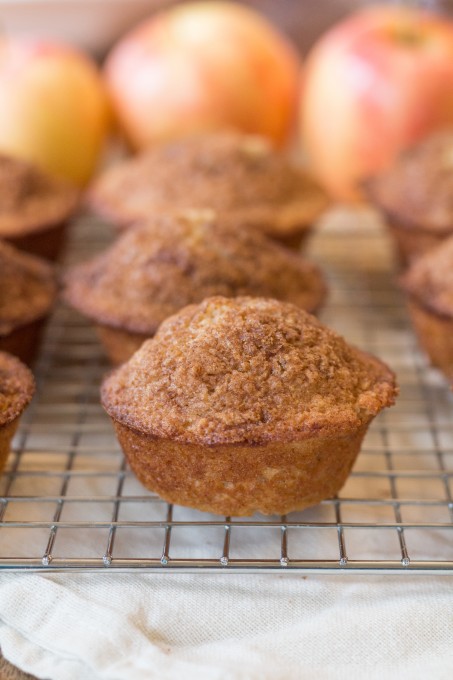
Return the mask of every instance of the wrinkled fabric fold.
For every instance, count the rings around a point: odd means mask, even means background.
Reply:
[[[181,678],[203,680],[279,680],[358,678],[451,678],[453,671],[453,585],[450,577],[427,577],[414,575],[357,577],[348,573],[336,576],[268,575],[180,575],[173,574],[129,575],[92,574],[78,575],[4,575],[0,575],[0,644],[5,657],[22,669],[49,680],[175,680]]]

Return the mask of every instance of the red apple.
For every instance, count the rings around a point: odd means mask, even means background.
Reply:
[[[0,40],[0,151],[21,157],[39,165],[54,175],[60,176],[80,185],[86,183],[94,169],[109,126],[108,104],[102,80],[95,64],[85,55],[67,46],[3,37]]]
[[[436,16],[407,8],[382,6],[355,14],[325,34],[314,47],[308,59],[301,103],[302,135],[319,179],[332,194],[343,199],[357,196],[357,186],[361,179],[385,168],[397,154],[436,128],[453,123],[453,24]]]
[[[262,16],[250,9],[228,2],[199,2],[184,4],[163,12],[142,24],[120,41],[110,54],[105,68],[106,80],[116,114],[127,139],[134,149],[141,149],[153,142],[225,127],[233,127],[248,132],[266,135],[280,145],[287,140],[295,121],[300,63],[293,48]]]

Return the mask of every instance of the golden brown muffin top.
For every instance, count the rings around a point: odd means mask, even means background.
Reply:
[[[80,311],[102,323],[136,332],[153,334],[163,320],[185,306],[215,295],[230,297],[243,295],[272,297],[292,302],[310,311],[315,311],[324,300],[326,288],[322,275],[317,267],[300,256],[278,245],[257,231],[246,229],[240,224],[217,219],[211,211],[189,211],[178,215],[166,215],[128,230],[105,252],[86,263],[74,267],[66,277],[65,299]]]
[[[263,298],[233,298],[213,297],[197,305],[188,306],[162,324],[154,338],[146,341],[130,360],[108,376],[102,387],[102,404],[112,418],[140,432],[157,437],[204,445],[289,441],[320,433],[350,433],[366,423],[384,407],[393,404],[396,393],[393,373],[380,361],[348,345],[342,337],[325,327],[309,314],[294,305]]]
[[[9,334],[16,328],[45,316],[50,310],[55,300],[57,292],[57,287],[54,267],[49,263],[35,256],[20,251],[4,242],[0,241],[0,336]]]
[[[78,191],[64,181],[53,177],[27,162],[5,155],[0,154],[0,238],[12,237],[56,225],[68,218],[74,211],[78,202]]]
[[[123,227],[152,216],[155,212],[191,208],[201,209],[210,208],[222,214],[232,215],[241,222],[258,227],[270,236],[281,237],[289,236],[310,225],[327,206],[327,198],[321,188],[303,171],[291,165],[285,157],[272,149],[268,141],[261,137],[227,132],[194,137],[155,147],[136,157],[112,167],[95,183],[90,195],[93,208],[118,225]]]
[[[32,375],[28,368],[17,358],[5,352],[0,352],[0,426],[8,424],[21,414],[24,409],[31,400],[35,390],[35,383]]]
[[[414,262],[409,269],[400,279],[401,284],[406,293],[412,296],[422,305],[443,316],[453,317],[453,236],[440,243],[440,245],[434,248]]]
[[[368,193],[372,201],[386,212],[408,228],[421,228],[440,233],[453,231],[453,131],[449,130],[435,133],[402,155],[394,165],[386,172],[367,183]]]

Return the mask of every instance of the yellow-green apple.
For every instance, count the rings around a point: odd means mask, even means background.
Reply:
[[[108,101],[102,79],[94,62],[82,53],[67,46],[4,36],[0,38],[0,151],[21,157],[35,163],[55,175],[67,178],[75,184],[82,185],[87,182],[95,167],[109,127],[109,112]]]
[[[107,59],[105,73],[107,85],[120,126],[133,149],[141,149],[154,142],[227,127],[267,136],[279,144],[286,143],[296,119],[300,66],[298,56],[290,43],[259,14],[252,10],[229,2],[194,2],[181,5],[162,12],[138,26],[115,46]]]
[[[314,47],[307,60],[301,103],[301,121],[302,135],[317,175],[331,193],[340,199],[356,198],[358,183],[365,177],[382,170],[404,149],[417,141],[434,129],[453,123],[453,24],[442,18],[410,8],[381,6],[357,13],[327,32]]]

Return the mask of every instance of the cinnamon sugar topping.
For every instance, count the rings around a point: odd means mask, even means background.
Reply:
[[[442,315],[453,317],[453,237],[449,237],[414,263],[402,278],[401,283],[406,292],[413,296],[424,306]]]
[[[283,156],[273,151],[268,141],[260,137],[228,133],[218,133],[182,140],[153,148],[139,156],[111,168],[97,181],[91,193],[91,202],[96,209],[122,227],[146,219],[159,212],[189,208],[211,208],[223,215],[233,216],[244,223],[258,227],[271,236],[287,236],[304,225],[309,226],[327,206],[327,199],[320,187],[303,171],[289,164]]]
[[[50,176],[36,167],[19,159],[0,154],[0,237],[8,238],[45,227],[56,225],[65,220],[75,209],[78,199],[78,191],[62,180]]]
[[[394,166],[380,176],[370,181],[368,187],[371,198],[383,209],[409,226],[417,226],[438,233],[447,233],[453,231],[453,130],[436,132],[401,156]]]
[[[0,352],[0,426],[7,424],[19,416],[32,397],[35,389],[34,379],[30,371],[15,357],[4,352]]]
[[[6,335],[16,328],[45,316],[51,308],[57,293],[56,277],[52,265],[34,256],[22,252],[5,243],[0,241],[0,335]]]
[[[187,307],[161,325],[154,339],[146,341],[131,360],[112,373],[103,384],[102,403],[111,417],[133,429],[153,436],[209,445],[223,443],[262,443],[273,440],[290,441],[321,431],[335,433],[350,432],[366,423],[384,407],[393,404],[396,389],[393,374],[384,364],[348,345],[340,336],[320,324],[315,318],[293,305],[268,299],[243,297],[234,299],[215,297]]]
[[[230,297],[245,295],[272,297],[293,302],[310,311],[316,310],[324,300],[326,289],[323,278],[318,268],[298,255],[274,243],[256,231],[244,229],[241,224],[215,218],[214,212],[205,210],[193,210],[174,215],[168,215],[129,230],[106,251],[92,260],[72,269],[66,278],[66,299],[79,310],[101,323],[123,328],[133,332],[154,334],[160,322],[184,306],[214,295]]]

